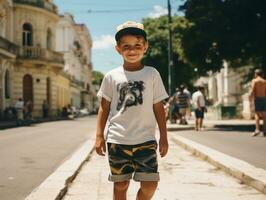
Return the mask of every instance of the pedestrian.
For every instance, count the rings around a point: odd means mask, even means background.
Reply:
[[[186,118],[187,111],[189,107],[190,101],[190,99],[187,93],[184,92],[185,87],[183,84],[179,86],[179,92],[177,94],[177,100],[179,108],[180,118],[180,123],[178,123],[184,125],[188,124]]]
[[[188,89],[188,88],[186,84],[183,84],[185,88],[184,91],[185,95],[186,93],[189,98],[189,106],[188,106],[186,115],[188,118],[189,119],[190,119],[192,115],[191,114],[191,110],[192,98],[191,93]]]
[[[203,130],[203,126],[204,112],[207,112],[206,105],[205,105],[204,88],[203,86],[198,86],[197,89],[197,91],[192,94],[192,101],[195,111],[195,129],[196,131]]]
[[[49,106],[46,100],[43,100],[42,109],[43,113],[43,117],[44,119],[48,117],[49,107]]]
[[[263,120],[263,135],[266,136],[266,81],[263,77],[263,73],[262,70],[258,69],[256,69],[254,73],[254,79],[252,80],[250,93],[249,98],[251,102],[253,98],[253,100],[255,109],[255,121],[256,127],[254,133],[251,135],[253,136],[258,136],[256,135],[260,134],[260,118],[264,119]]]
[[[179,92],[179,88],[177,87],[174,94],[173,94],[171,98],[172,98],[172,101],[173,99],[171,106],[172,104],[171,108],[172,106],[171,112],[172,110],[171,115],[171,123],[176,123],[177,119],[180,119],[181,118],[179,106],[178,97],[177,97]]]
[[[25,109],[24,107],[25,111],[25,119],[27,124],[30,125],[32,117],[33,105],[31,100],[28,100],[25,105]]]
[[[108,155],[111,172],[108,179],[114,183],[113,196],[113,200],[126,199],[128,186],[133,174],[133,180],[140,182],[140,187],[137,193],[137,199],[151,199],[157,187],[159,176],[156,151],[157,147],[157,142],[155,137],[156,121],[158,125],[160,134],[159,145],[159,150],[161,157],[166,156],[168,149],[168,141],[167,137],[165,116],[163,104],[163,100],[168,97],[159,73],[156,69],[142,64],[142,59],[148,48],[148,43],[146,39],[146,33],[142,24],[129,21],[117,27],[117,32],[115,36],[117,44],[116,49],[123,59],[123,64],[122,66],[112,70],[106,74],[101,85],[98,95],[101,99],[98,115],[96,137],[95,147],[98,154],[104,156],[106,151],[105,142],[107,142]],[[104,131],[108,116],[110,122],[108,126],[106,135],[104,138]]]
[[[22,125],[23,124],[24,116],[24,101],[23,103],[22,98],[19,98],[17,102],[15,103],[16,115],[16,122],[18,126]]]

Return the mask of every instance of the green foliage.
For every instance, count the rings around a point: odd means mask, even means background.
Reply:
[[[93,77],[92,84],[97,85],[101,85],[102,79],[103,81],[104,74],[98,71],[93,71],[92,73]]]
[[[153,18],[145,18],[143,21],[148,38],[149,45],[149,49],[145,56],[144,61],[145,64],[155,67],[160,73],[163,80],[165,86],[168,88],[168,19],[166,15],[161,17],[152,19]],[[173,66],[171,71],[172,75],[172,86],[171,91],[173,92],[176,87],[184,83],[188,85],[192,85],[192,78],[195,76],[193,68],[186,58],[183,50],[181,41],[183,33],[190,25],[188,21],[182,17],[173,16],[172,19],[171,29],[173,34],[172,38],[173,52]]]
[[[188,59],[199,68],[199,72],[203,74],[209,70],[215,71],[220,69],[222,60],[224,59],[230,62],[232,67],[236,67],[243,66],[243,64],[251,64],[262,67],[266,73],[266,50],[265,46],[266,42],[266,3],[262,0],[201,0],[186,0],[185,4],[179,8],[185,12],[185,16],[192,24],[184,33],[182,41],[182,45],[184,48],[184,52]]]

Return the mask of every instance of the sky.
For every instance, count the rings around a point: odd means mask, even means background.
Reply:
[[[57,6],[60,14],[67,12],[73,15],[76,23],[81,23],[85,24],[90,32],[93,41],[92,56],[92,60],[93,70],[100,71],[104,74],[114,68],[122,64],[122,59],[115,50],[115,41],[114,36],[116,31],[116,27],[126,21],[134,21],[141,22],[142,18],[150,17],[155,18],[167,14],[167,0],[97,0],[54,0],[54,2]],[[184,0],[171,0],[172,15],[176,14],[178,15],[182,14],[177,11],[179,5],[183,4]]]

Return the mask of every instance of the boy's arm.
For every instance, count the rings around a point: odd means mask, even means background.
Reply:
[[[153,105],[153,109],[155,116],[159,129],[160,134],[159,145],[159,150],[161,157],[163,157],[167,154],[168,150],[168,145],[167,132],[166,125],[165,112],[162,101],[159,102]]]
[[[104,131],[105,127],[108,117],[110,109],[110,105],[111,103],[104,98],[101,98],[101,101],[98,113],[97,124],[96,134],[95,149],[97,153],[98,154],[104,156],[106,151],[104,137]]]

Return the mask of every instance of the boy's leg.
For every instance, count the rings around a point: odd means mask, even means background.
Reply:
[[[140,184],[140,188],[137,194],[137,198],[135,199],[140,200],[150,200],[154,194],[155,191],[157,187],[158,183],[157,181],[142,181]]]
[[[122,145],[109,143],[107,144],[108,148],[108,154],[109,164],[111,169],[111,173],[109,176],[109,180],[113,182],[114,182],[113,195],[113,200],[126,200],[128,185],[129,187],[129,181],[131,178],[134,171],[134,166],[132,165],[131,158],[132,154],[132,149],[130,145]]]
[[[125,181],[121,182],[114,182],[113,200],[126,200],[127,198],[127,190],[129,186],[129,181]]]
[[[149,141],[142,144],[136,145],[137,146],[133,149],[134,155],[133,154],[134,160],[133,160],[136,170],[133,179],[140,182],[140,188],[137,194],[137,200],[150,200],[156,190],[159,179],[158,165],[156,149],[157,149],[157,145],[156,141]]]

